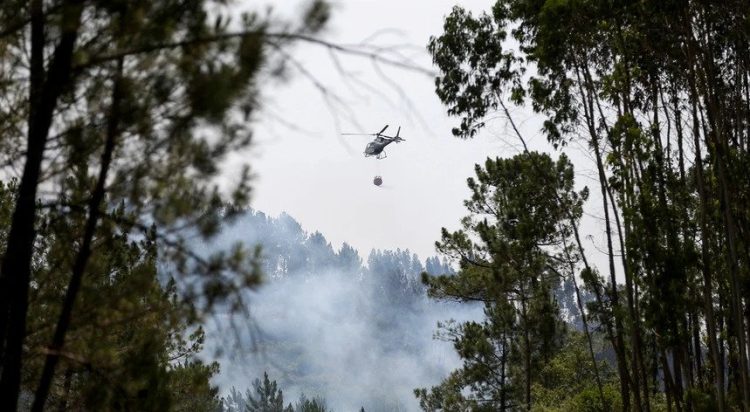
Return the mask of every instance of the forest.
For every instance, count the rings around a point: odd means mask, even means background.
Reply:
[[[239,11],[221,0],[6,0],[0,3],[0,392],[0,411],[252,411],[263,412],[372,411],[750,411],[750,3],[745,0],[493,0],[481,12],[458,5],[445,11],[440,30],[424,45],[433,67],[425,68],[388,50],[327,41],[326,30],[337,17],[334,1],[309,0],[291,16],[275,16],[272,11]],[[435,95],[456,126],[438,134],[468,145],[499,123],[520,149],[514,154],[486,153],[465,181],[464,217],[435,228],[435,255],[423,260],[407,248],[357,250],[348,243],[334,247],[317,228],[305,228],[287,213],[274,217],[252,208],[252,157],[227,180],[227,159],[251,147],[269,95],[294,74],[309,79],[324,97],[329,92],[295,56],[312,46],[327,51],[334,60],[347,55],[432,78]],[[537,128],[518,116],[525,111],[533,113]]]

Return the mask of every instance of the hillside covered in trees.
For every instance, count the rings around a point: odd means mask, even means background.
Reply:
[[[431,340],[436,322],[453,317],[466,319],[479,317],[481,311],[479,307],[462,308],[455,304],[428,301],[420,276],[425,271],[434,275],[453,273],[453,268],[438,257],[429,257],[423,261],[407,250],[372,250],[364,261],[347,242],[335,250],[320,232],[307,233],[294,218],[284,213],[274,219],[258,211],[248,211],[224,229],[214,242],[217,246],[239,240],[261,246],[262,270],[268,280],[258,292],[246,294],[247,311],[222,318],[215,334],[207,328],[208,336],[226,336],[206,340],[206,354],[220,348],[225,354],[220,358],[221,368],[217,381],[227,394],[232,386],[242,394],[264,371],[283,388],[288,402],[301,395],[321,396],[333,410],[351,410],[363,407],[368,411],[412,410],[417,406],[411,390],[416,386],[437,381],[458,363],[449,343]],[[238,342],[234,333],[239,333],[241,338]]]

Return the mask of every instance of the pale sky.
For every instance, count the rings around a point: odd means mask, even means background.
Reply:
[[[358,79],[348,80],[339,73],[327,50],[304,44],[294,49],[293,54],[304,68],[342,99],[332,108],[310,80],[291,66],[292,80],[284,85],[264,89],[266,110],[257,123],[255,144],[250,153],[243,153],[233,160],[249,161],[256,176],[251,206],[274,216],[285,211],[297,219],[307,231],[320,230],[336,249],[345,241],[357,248],[365,259],[371,248],[389,249],[408,248],[424,258],[435,254],[433,246],[443,226],[456,228],[465,211],[461,202],[469,195],[465,179],[473,174],[474,164],[492,156],[509,154],[508,145],[495,138],[480,137],[469,142],[452,137],[450,129],[458,120],[449,118],[434,92],[433,78],[380,64],[377,69],[368,59],[340,56],[342,67]],[[381,46],[410,45],[404,51],[423,67],[431,69],[431,60],[425,49],[429,36],[441,33],[443,19],[455,1],[346,0],[337,2],[325,38],[335,43],[356,44],[376,35],[370,42]],[[373,133],[379,130],[388,123],[393,134],[399,125],[405,142],[388,146],[386,159],[365,158],[362,153],[368,136],[340,136],[340,132]],[[302,1],[273,2],[279,13],[286,14]],[[480,10],[489,5],[488,1],[460,2],[471,9]],[[384,181],[381,187],[373,186],[374,175],[381,175]],[[305,132],[291,130],[284,122],[292,123]],[[349,121],[352,116],[362,128]]]
[[[227,163],[249,162],[256,176],[251,206],[274,216],[285,211],[297,219],[306,231],[321,231],[337,250],[344,240],[358,249],[364,259],[372,248],[384,249],[407,248],[417,253],[422,259],[435,254],[434,242],[439,239],[441,226],[456,229],[466,212],[462,202],[469,194],[465,180],[474,174],[474,165],[491,156],[509,157],[520,152],[518,142],[503,120],[491,122],[479,137],[467,141],[453,137],[450,131],[460,120],[449,116],[434,92],[434,79],[429,76],[383,65],[375,66],[367,59],[338,55],[340,65],[348,75],[342,75],[327,49],[302,43],[291,52],[300,66],[341,100],[330,104],[310,80],[291,64],[292,80],[282,85],[270,85],[263,90],[265,110],[257,122],[255,144],[249,152],[238,154]],[[381,46],[411,46],[402,50],[422,67],[434,70],[425,47],[430,36],[442,33],[443,20],[455,3],[475,12],[487,11],[493,2],[486,0],[451,1],[447,0],[341,0],[334,3],[334,13],[323,38],[338,44],[356,44],[364,41]],[[400,125],[405,142],[388,145],[386,159],[365,158],[362,153],[368,140],[367,136],[340,136],[341,132],[375,133],[387,123],[392,133]],[[514,115],[533,147],[544,150],[548,147],[539,132],[540,119],[524,109],[516,109]],[[584,155],[572,153],[580,185],[589,185],[592,192],[590,203],[598,200]],[[302,0],[270,2],[280,15],[294,15]],[[381,175],[384,182],[381,187],[373,186],[374,175]],[[602,231],[593,220],[594,236]]]

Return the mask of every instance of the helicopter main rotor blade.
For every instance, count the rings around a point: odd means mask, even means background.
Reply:
[[[348,135],[365,136],[374,136],[374,134],[364,133],[341,133],[341,135]]]
[[[386,124],[381,131],[376,134],[379,135],[383,133],[388,127],[388,125]]]

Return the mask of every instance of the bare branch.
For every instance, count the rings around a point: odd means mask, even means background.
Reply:
[[[262,30],[245,31],[226,33],[217,35],[183,40],[179,41],[152,44],[119,51],[109,54],[94,57],[87,61],[74,67],[78,71],[83,70],[107,62],[116,60],[122,57],[147,53],[157,51],[224,41],[254,36],[279,40],[296,40],[324,47],[328,49],[346,54],[367,58],[396,67],[420,73],[432,77],[436,75],[435,71],[409,63],[393,59],[375,51],[369,51],[350,46],[341,45],[318,38],[296,33],[269,33]]]

